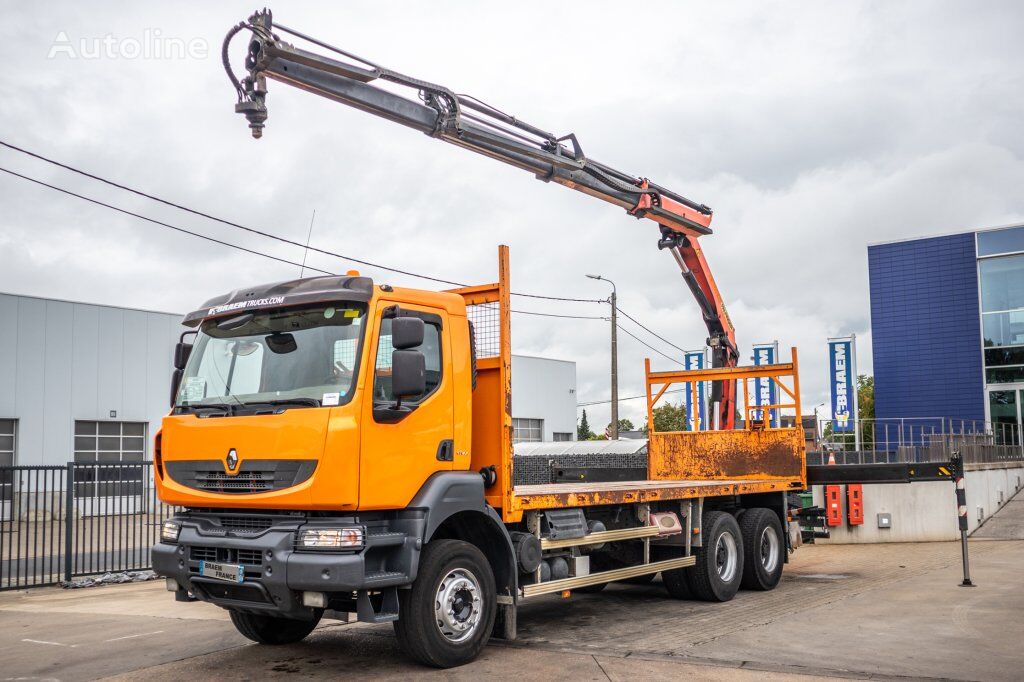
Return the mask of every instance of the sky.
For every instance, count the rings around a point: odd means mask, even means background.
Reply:
[[[771,341],[799,348],[804,412],[828,400],[826,338],[857,334],[859,372],[871,373],[867,244],[1024,222],[1024,40],[1024,5],[1012,2],[644,3],[642,12],[611,2],[516,3],[382,2],[290,3],[275,8],[275,20],[394,69],[475,96],[548,131],[576,134],[588,156],[714,207],[713,234],[700,240],[737,331],[744,362],[753,343]],[[498,244],[510,245],[513,290],[579,298],[605,298],[608,284],[584,278],[594,272],[616,282],[621,308],[680,348],[700,348],[707,336],[698,311],[669,254],[656,250],[657,226],[520,171],[279,83],[269,83],[269,118],[263,139],[252,140],[219,59],[223,35],[257,7],[244,3],[12,3],[0,27],[6,65],[0,72],[0,139],[202,211],[301,242],[307,241],[320,248],[462,283],[494,281]],[[182,313],[221,293],[251,284],[294,278],[299,268],[195,239],[0,173],[0,291]],[[609,399],[609,323],[518,315],[513,319],[513,352],[576,360],[580,403]],[[144,200],[0,147],[0,166],[181,227],[296,262],[304,251]],[[627,336],[619,335],[620,396],[642,395],[644,357],[661,370],[678,366]],[[607,305],[516,299],[518,309],[573,315],[607,316]],[[377,282],[435,289],[432,283],[360,267]],[[337,273],[359,266],[311,252],[308,264]],[[681,360],[677,350],[623,320],[621,325],[667,355]],[[623,401],[620,415],[642,423],[644,400]],[[606,404],[587,407],[591,426],[606,425],[610,408]]]

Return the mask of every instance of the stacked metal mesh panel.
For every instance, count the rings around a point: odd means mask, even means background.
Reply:
[[[646,439],[625,439],[614,441],[581,441],[542,443],[515,443],[513,470],[515,485],[547,484],[552,482],[552,471],[558,468],[625,469],[647,469],[647,443]]]

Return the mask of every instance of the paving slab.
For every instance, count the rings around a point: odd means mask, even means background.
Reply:
[[[1024,493],[1019,493],[1010,500],[995,514],[971,535],[971,539],[1016,540],[1024,540]]]
[[[601,594],[577,594],[566,600],[549,596],[522,605],[518,641],[492,643],[477,662],[453,671],[431,671],[415,665],[400,652],[390,626],[325,622],[304,642],[282,647],[253,646],[234,631],[223,610],[203,603],[176,603],[160,582],[71,590],[50,588],[0,594],[0,679],[18,677],[83,680],[109,676],[127,680],[172,680],[202,676],[228,680],[276,677],[335,677],[344,672],[380,680],[425,676],[447,679],[542,677],[546,679],[670,679],[684,676],[712,680],[814,677],[1020,680],[1024,666],[1024,579],[1024,540],[971,542],[975,588],[959,588],[960,557],[958,543],[810,546],[796,552],[778,589],[767,593],[741,592],[732,603],[714,604],[669,599],[658,581],[648,586],[612,585]]]

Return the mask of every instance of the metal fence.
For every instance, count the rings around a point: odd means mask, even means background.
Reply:
[[[859,433],[847,432],[838,431],[841,425],[829,420],[823,420],[819,426],[816,451],[808,453],[808,464],[826,464],[831,456],[837,464],[914,463],[947,461],[954,449],[962,453],[965,463],[992,463],[1024,460],[1024,441],[1018,424],[939,418],[862,419],[857,426]]]
[[[150,568],[150,547],[157,541],[160,527],[174,509],[158,501],[152,485],[152,462],[69,464],[63,466],[20,466],[0,467],[0,590],[49,585],[76,577],[111,572]]]

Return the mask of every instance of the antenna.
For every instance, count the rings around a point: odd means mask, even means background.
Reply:
[[[300,278],[303,278],[305,266],[309,250],[309,245],[316,214],[316,210],[313,209],[308,231],[305,249],[300,270]]]

